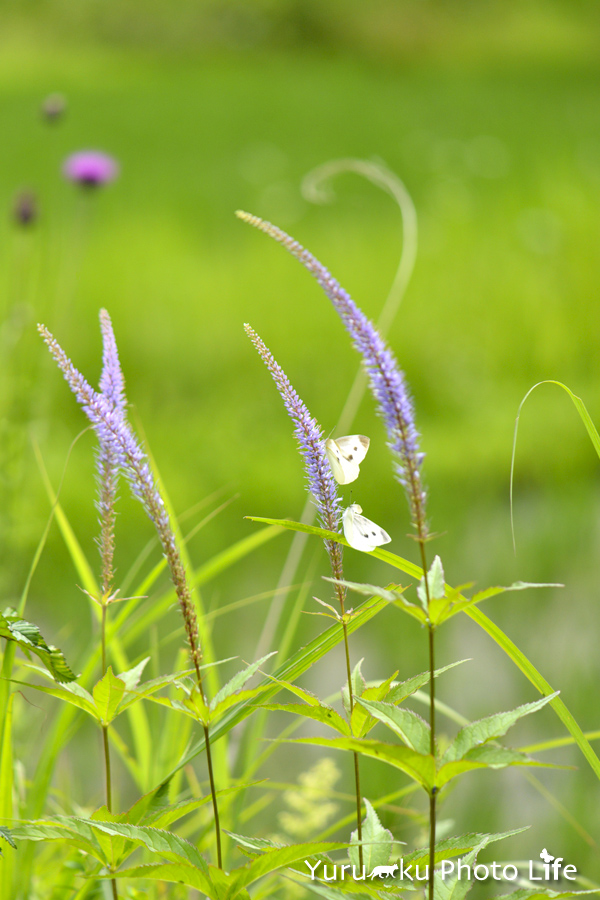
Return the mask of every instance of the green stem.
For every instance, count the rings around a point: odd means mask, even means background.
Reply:
[[[435,683],[434,679],[435,663],[434,638],[434,629],[430,624],[429,629],[430,686],[430,752],[435,761]],[[431,790],[430,799],[430,827],[429,868],[428,872],[429,876],[429,900],[434,900],[434,877],[435,855],[436,831],[436,805],[437,789],[435,785]]]
[[[364,865],[362,839],[362,798],[360,781],[359,762],[358,753],[354,752],[355,793],[356,797],[357,825],[359,863],[359,875]],[[348,683],[348,690],[350,713],[351,720],[354,706],[349,649],[347,626],[345,621],[342,622],[343,629]],[[342,609],[342,616],[344,612],[343,598],[340,594],[340,602]]]
[[[112,787],[111,770],[110,753],[108,733],[108,725],[102,725],[105,768],[106,794],[106,805],[109,812],[112,812]],[[101,634],[102,662],[102,675],[104,676],[106,672],[106,615],[107,607],[105,602],[106,594],[103,598],[102,607]],[[113,900],[118,900],[118,896],[116,879],[112,878],[111,881]]]
[[[208,725],[204,724],[204,731],[208,771],[212,801],[214,816],[217,850],[217,856],[218,868],[222,870],[222,860],[221,839],[220,824],[215,785],[209,736]]]
[[[208,724],[203,723],[209,780],[214,817],[215,831],[217,851],[217,862],[219,870],[223,868],[222,863],[221,833],[213,766]],[[188,634],[192,652],[192,658],[195,666],[198,686],[202,696],[204,696],[202,675],[199,664],[199,658],[194,637]]]
[[[435,741],[435,663],[434,628],[428,620],[430,689],[430,752],[435,764],[435,754],[436,750]],[[436,806],[437,788],[434,784],[430,794],[429,812],[430,822],[429,849],[428,882],[428,892],[429,900],[434,900],[435,843],[436,839]],[[419,540],[425,590],[428,609],[430,604],[430,595],[428,582],[427,565],[424,539]]]

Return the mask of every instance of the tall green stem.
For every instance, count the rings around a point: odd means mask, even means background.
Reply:
[[[360,780],[359,762],[358,753],[354,752],[354,766],[357,821],[358,851],[359,857],[359,874],[361,873],[364,864],[362,840],[362,798]],[[350,714],[351,720],[354,706],[351,671],[347,627],[346,622],[342,621],[343,628],[348,684],[348,690]],[[342,609],[342,616],[344,613],[344,608],[343,597],[340,595],[340,602]]]
[[[223,868],[222,862],[221,831],[214,776],[211,748],[209,737],[209,727],[207,723],[203,723],[209,780],[213,808],[217,851],[217,862],[219,870]],[[196,671],[198,687],[204,698],[203,683],[199,662],[199,657],[195,643],[195,639],[190,631],[188,638],[190,642],[192,653],[192,657]]]
[[[430,690],[430,753],[435,763],[436,756],[435,733],[435,661],[434,628],[428,621]],[[429,900],[434,900],[435,843],[436,839],[436,807],[437,787],[434,785],[430,793],[429,811],[430,823],[428,879],[428,892]],[[428,581],[428,573],[424,539],[419,540],[424,583],[428,609],[430,604],[430,595]]]
[[[108,725],[102,725],[105,771],[106,797],[106,805],[109,812],[112,812],[112,787],[111,770],[110,753],[108,733]],[[106,625],[107,603],[108,597],[106,592],[102,598],[101,639],[102,661],[102,676],[105,675],[107,666],[106,661]],[[112,878],[111,881],[113,900],[118,900],[118,895],[116,879]]]

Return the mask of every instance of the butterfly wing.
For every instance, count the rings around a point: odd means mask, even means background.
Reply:
[[[385,530],[372,521],[361,515],[362,509],[358,504],[353,504],[345,510],[343,517],[343,528],[346,539],[352,548],[365,552],[370,552],[376,548],[391,541],[391,539]]]
[[[325,449],[335,480],[340,484],[349,484],[356,480],[359,474],[359,464],[364,458],[367,452],[370,441],[368,437],[359,435],[341,437],[337,439],[327,439]]]

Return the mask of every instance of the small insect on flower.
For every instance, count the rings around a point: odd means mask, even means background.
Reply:
[[[390,537],[385,530],[372,521],[361,515],[363,509],[357,504],[352,504],[345,511],[343,515],[343,529],[345,537],[351,547],[364,552],[370,552],[376,548],[391,541]]]
[[[335,479],[340,484],[348,484],[356,480],[359,474],[359,465],[365,457],[369,447],[370,439],[363,435],[352,435],[327,440],[325,446],[326,452],[331,469]]]

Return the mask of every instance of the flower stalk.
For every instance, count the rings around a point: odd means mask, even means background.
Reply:
[[[430,596],[425,545],[429,538],[429,531],[426,515],[426,495],[420,472],[424,456],[419,447],[419,437],[415,424],[413,406],[404,375],[392,351],[385,343],[374,324],[369,320],[339,283],[319,261],[297,241],[276,226],[246,212],[237,211],[238,217],[262,231],[280,243],[307,268],[322,288],[340,317],[362,359],[371,390],[387,432],[388,444],[395,461],[395,476],[405,490],[411,515],[411,521],[419,547],[428,609]],[[429,622],[430,713],[430,752],[435,761],[435,745],[434,628]],[[430,794],[429,900],[433,900],[436,826],[436,788]]]
[[[292,386],[284,372],[262,340],[249,324],[245,324],[245,330],[272,376],[294,425],[294,431],[299,449],[304,459],[307,485],[317,508],[319,521],[324,529],[335,532],[339,530],[341,515],[341,499],[327,458],[322,430]],[[350,657],[345,605],[346,590],[340,582],[344,581],[342,545],[326,539],[324,543],[329,557],[336,595],[340,608],[340,620],[343,630],[350,713],[351,717],[354,706]],[[354,765],[359,861],[361,868],[363,864],[362,831],[362,800],[358,754],[354,752]]]
[[[170,572],[182,615],[192,663],[195,669],[199,691],[204,695],[202,675],[200,665],[202,657],[197,618],[179,549],[166,507],[144,453],[125,417],[124,384],[108,313],[102,311],[101,322],[104,344],[104,366],[100,393],[94,390],[72,363],[48,329],[41,324],[38,329],[65,378],[92,425],[99,440],[101,471],[108,465],[111,472],[122,471],[129,482],[133,494],[141,503],[155,526]],[[114,543],[111,537],[111,501],[104,509],[104,500],[112,489],[112,485],[101,492],[101,530],[100,545],[103,562],[103,589],[108,578],[112,579],[112,550]],[[203,724],[209,777],[214,814],[218,865],[222,869],[221,835],[208,725]],[[112,506],[114,518],[114,493]]]

